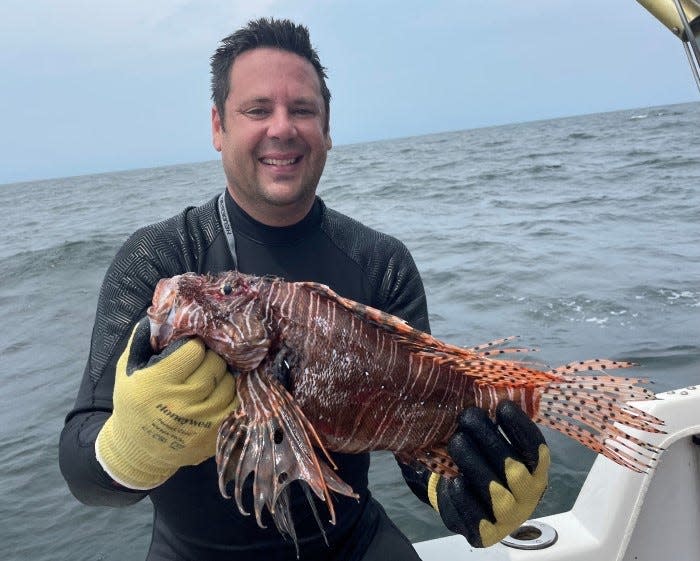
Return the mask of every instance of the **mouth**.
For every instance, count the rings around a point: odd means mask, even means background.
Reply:
[[[150,341],[153,349],[158,352],[167,345],[172,337],[176,312],[175,307],[175,303],[177,295],[177,288],[172,279],[164,279],[158,282],[154,294],[152,305],[148,308],[147,313],[150,321],[151,333]]]
[[[162,308],[155,310],[151,307],[147,312],[150,322],[151,335],[150,340],[151,345],[154,351],[159,352],[171,342],[175,333],[175,324],[177,320],[177,309],[173,302],[170,307]]]
[[[281,157],[262,157],[257,160],[264,165],[277,167],[279,168],[292,166],[299,163],[303,158],[300,154],[299,156]]]
[[[151,320],[151,332],[150,343],[153,350],[159,352],[168,345],[172,338],[174,331],[171,323],[157,323]]]

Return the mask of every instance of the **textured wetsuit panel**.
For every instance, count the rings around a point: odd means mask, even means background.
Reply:
[[[427,309],[422,281],[412,257],[405,245],[398,240],[369,228],[329,208],[322,228],[341,251],[346,253],[351,260],[357,264],[363,272],[369,291],[367,304],[404,319],[415,328],[423,331],[430,332]]]
[[[91,381],[98,382],[108,364],[112,362],[124,339],[124,334],[129,332],[133,324],[133,319],[144,315],[155,286],[159,279],[183,271],[197,271],[197,264],[219,231],[218,220],[214,220],[214,207],[211,202],[199,209],[199,214],[203,220],[199,221],[199,228],[190,229],[187,218],[192,209],[188,209],[170,219],[139,230],[129,238],[119,251],[107,272],[100,293],[98,308],[110,313],[97,313],[95,321],[88,365],[88,371]]]

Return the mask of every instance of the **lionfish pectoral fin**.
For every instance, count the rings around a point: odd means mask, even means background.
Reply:
[[[237,410],[231,413],[223,422],[220,427],[218,432],[215,458],[218,472],[219,487],[221,495],[225,498],[231,498],[227,488],[227,483],[234,478],[234,470],[238,466],[242,445],[247,439],[246,423],[248,419],[242,407],[240,405]],[[249,513],[239,506],[242,514],[248,515]]]
[[[316,522],[321,531],[326,546],[330,546],[328,540],[323,523],[320,518],[316,504],[310,491],[308,485],[302,482],[302,486],[308,503],[310,507]],[[299,553],[297,547],[297,558]]]
[[[314,429],[292,397],[277,380],[266,371],[270,364],[264,363],[259,369],[239,374],[237,386],[241,407],[222,424],[217,443],[217,461],[220,490],[227,497],[226,487],[229,481],[234,481],[233,496],[241,513],[248,514],[243,504],[243,483],[252,474],[253,480],[253,509],[258,525],[263,528],[262,515],[264,506],[269,511],[278,530],[296,542],[294,527],[287,494],[289,484],[298,480],[327,505],[331,522],[335,524],[335,514],[330,491],[357,498],[350,486],[343,482],[317,453],[315,447],[328,454]],[[312,503],[311,495],[307,491],[307,496]]]

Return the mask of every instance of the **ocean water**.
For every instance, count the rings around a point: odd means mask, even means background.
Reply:
[[[516,334],[524,345],[539,347],[538,360],[553,365],[596,356],[632,360],[640,365],[631,373],[651,378],[656,392],[700,383],[700,103],[632,110],[339,147],[332,151],[318,192],[332,207],[403,240],[412,251],[425,283],[433,334],[452,343],[470,345]],[[225,187],[220,163],[212,162],[0,186],[0,203],[5,222],[0,251],[0,313],[4,323],[0,343],[0,494],[0,558],[7,560],[119,560],[144,558],[149,539],[151,510],[148,500],[127,509],[88,508],[71,498],[57,466],[57,444],[64,417],[74,401],[86,358],[99,285],[112,256],[128,235],[139,226],[173,215],[186,205],[202,203]],[[447,534],[437,515],[411,495],[388,453],[373,455],[372,489],[396,522],[414,542]],[[537,516],[570,509],[594,457],[588,450],[556,433],[545,432],[553,451],[551,482]]]

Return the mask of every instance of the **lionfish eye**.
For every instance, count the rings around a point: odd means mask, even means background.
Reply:
[[[221,287],[221,292],[225,295],[230,295],[232,292],[232,287],[228,282]]]

